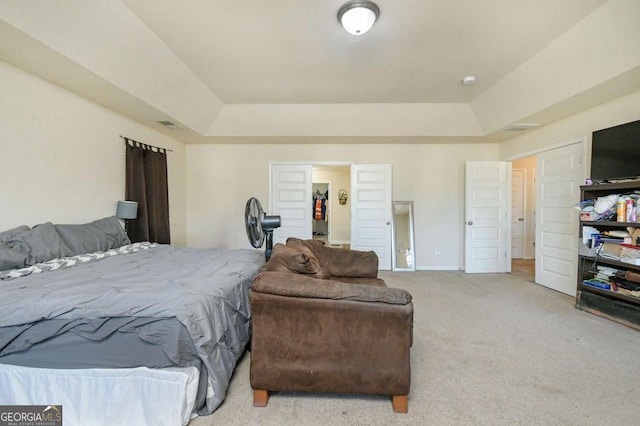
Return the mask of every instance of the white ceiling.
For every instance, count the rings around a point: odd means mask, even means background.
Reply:
[[[376,0],[381,12],[380,18],[371,31],[363,36],[352,36],[341,28],[336,15],[344,0],[283,0],[261,1],[193,0],[185,8],[183,0],[125,0],[125,2],[223,102],[247,104],[386,103],[416,103],[469,102],[602,4],[605,0],[467,0]],[[465,89],[459,82],[468,74],[477,76],[477,85]]]
[[[632,0],[376,0],[382,14],[370,32],[358,38],[342,30],[335,16],[343,0],[243,0],[118,0],[95,2],[60,0],[49,2],[0,0],[0,58],[144,123],[156,127],[155,120],[170,120],[182,129],[176,132],[157,127],[187,142],[371,142],[494,141],[514,136],[500,129],[532,117],[545,124],[628,91],[640,89],[640,51],[634,43],[618,54],[633,59],[614,64],[598,74],[584,68],[573,70],[578,76],[577,82],[552,81],[535,67],[558,68],[556,75],[573,65],[562,61],[592,60],[592,47],[583,45],[580,36],[599,38],[588,30],[604,28],[620,15],[620,34],[606,35],[614,40],[630,34],[634,14],[640,19],[640,7]],[[530,102],[514,101],[514,94],[562,84],[568,90],[555,98],[551,92],[544,100],[529,95]],[[462,87],[461,78],[472,74],[478,79],[474,86]],[[542,62],[556,52],[565,52],[551,63]],[[46,66],[36,60],[44,53],[48,58]],[[602,89],[615,84],[616,94]]]

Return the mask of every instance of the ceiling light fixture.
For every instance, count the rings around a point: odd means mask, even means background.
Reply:
[[[353,0],[346,3],[339,9],[337,17],[339,21],[348,33],[355,35],[362,35],[370,30],[380,15],[380,11],[377,5],[371,1],[366,0],[362,1],[357,0]]]

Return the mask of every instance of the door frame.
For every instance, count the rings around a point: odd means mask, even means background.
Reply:
[[[392,256],[393,238],[391,230],[393,203],[393,163],[365,163],[361,164],[357,163],[351,166],[351,200],[350,206],[351,214],[351,248],[357,250],[376,251],[378,258],[378,270],[392,270]],[[382,195],[382,199],[376,199],[376,195]],[[382,176],[382,180],[377,179]]]
[[[526,259],[525,252],[527,221],[527,170],[520,168],[516,169],[512,168],[512,180],[511,185],[513,189],[513,172],[518,171],[522,171],[522,181],[523,186],[522,195],[522,214],[523,218],[522,225],[522,232],[520,244],[520,250],[523,256],[519,259]],[[511,255],[511,259],[513,259],[513,249]],[[513,203],[513,196],[512,201]]]
[[[579,143],[583,143],[583,164],[585,175],[588,176],[591,168],[586,166],[591,162],[590,147],[587,136],[581,136],[533,150],[507,157],[504,161],[511,161],[532,156],[536,156],[540,153],[560,148]],[[535,172],[533,177],[535,181],[534,188],[535,193],[538,194],[540,190],[540,184],[537,175],[537,171],[538,167],[536,166]],[[535,218],[534,229],[537,229],[540,225],[540,216],[538,213],[539,206],[535,205]],[[579,232],[579,228],[576,228],[576,239]],[[539,282],[538,277],[535,277],[534,282]],[[537,252],[537,241],[535,241],[536,247]],[[538,261],[535,257],[534,257],[534,261]]]
[[[315,161],[317,160],[309,161],[269,161],[269,207],[269,212],[273,212],[273,198],[272,178],[273,172],[272,170],[274,165],[308,165],[312,167],[315,166],[349,166],[352,170],[354,165],[367,165],[372,163],[359,163],[352,161]],[[393,193],[393,184],[391,184],[391,196],[389,209],[392,209]],[[353,196],[353,176],[351,176],[351,182],[349,187],[349,191]],[[381,164],[387,164],[393,168],[393,163],[378,163]],[[351,228],[353,228],[353,218],[351,218]],[[392,242],[390,239],[389,243],[389,247],[391,247]],[[393,177],[393,172],[391,172],[391,180]],[[313,174],[310,179],[313,180]],[[312,234],[309,238],[313,238]],[[349,245],[352,245],[352,240]],[[391,270],[390,266],[388,270]]]
[[[327,245],[333,245],[332,236],[332,218],[330,214],[332,209],[332,204],[329,199],[329,206],[326,212],[329,216],[327,223],[327,233],[328,231],[327,240]],[[327,185],[329,196],[330,197],[332,193],[332,182],[327,182],[321,181],[313,182],[313,166],[312,164],[312,198],[313,196],[313,184],[323,185]],[[312,232],[313,230],[313,224],[312,226]],[[313,232],[312,237],[313,239]],[[314,220],[316,219],[311,219]]]
[[[570,139],[563,142],[556,143],[542,148],[532,150],[522,153],[510,156],[504,159],[503,161],[507,161],[512,162],[512,161],[537,155],[538,154],[543,152],[548,151],[582,142],[584,143],[583,148],[584,146],[585,164],[586,164],[588,159],[590,164],[590,151],[587,147],[587,136],[583,136]],[[536,182],[536,188],[537,186],[537,180]]]
[[[272,187],[272,165],[305,165],[318,166],[322,165],[329,166],[350,166],[356,163],[352,161],[270,161],[269,164],[269,211],[272,211],[272,202],[273,198]]]
[[[293,218],[301,225],[297,228],[304,227],[303,231],[293,234],[299,238],[304,238],[308,235],[312,235],[312,223],[310,219],[312,211],[312,204],[310,198],[312,190],[312,169],[311,165],[305,164],[279,164],[275,165],[270,165],[269,172],[269,207],[266,213],[271,214],[284,215],[282,208],[279,202],[277,210],[275,201],[278,197],[274,195],[273,189],[274,177],[279,172],[275,172],[280,166],[284,166],[285,171],[291,173],[302,173],[306,176],[303,184],[296,182],[292,183],[293,186],[303,186],[305,192],[303,200],[285,200],[284,202],[287,206],[287,210],[304,210],[302,217],[307,219]],[[274,243],[283,243],[281,236],[282,231],[289,225],[283,224],[274,231],[273,239]],[[304,203],[300,205],[300,201]]]
[[[268,205],[268,214],[274,211],[273,204],[274,197],[272,181],[273,175],[273,166],[282,165],[287,165],[298,166],[302,165],[307,166],[311,166],[311,188],[313,183],[313,166],[347,166],[351,167],[355,162],[343,161],[269,161],[269,167],[268,174],[269,182],[268,180],[269,189],[268,198],[269,196]],[[308,238],[313,239],[313,229],[312,222],[310,222],[311,234]],[[331,220],[328,225],[331,226]]]
[[[497,161],[466,161],[464,164],[465,171],[464,176],[465,196],[464,211],[464,269],[465,273],[511,273],[511,202],[512,182],[511,177],[512,167],[512,163],[508,161],[495,160]],[[472,234],[470,227],[473,223],[470,219],[472,211],[469,202],[470,193],[469,190],[469,170],[471,164],[486,165],[492,163],[500,167],[501,171],[504,167],[505,177],[504,184],[499,186],[500,190],[504,195],[504,201],[500,205],[504,207],[504,212],[500,212],[500,216],[504,215],[502,226],[500,228],[500,253],[504,253],[504,258],[499,254],[501,259],[499,268],[478,268],[478,262],[472,265],[471,261],[473,251],[471,246]]]

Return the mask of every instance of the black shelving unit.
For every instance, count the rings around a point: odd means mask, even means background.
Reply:
[[[640,266],[598,256],[579,255],[576,303],[576,308],[613,320],[634,328],[640,330],[640,298],[617,291],[601,289],[583,284],[583,280],[595,277],[597,264],[626,271],[631,270],[640,271]],[[640,180],[631,182],[599,184],[581,186],[581,200],[588,200],[612,194],[625,194],[640,190]],[[602,231],[627,229],[629,227],[640,228],[640,223],[636,223],[609,221],[580,221],[580,236],[582,236],[582,226],[590,226]]]

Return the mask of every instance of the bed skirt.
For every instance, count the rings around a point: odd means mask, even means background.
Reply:
[[[118,369],[46,369],[0,364],[0,405],[62,405],[63,424],[67,426],[80,425],[114,425],[118,424],[159,425],[186,425],[194,415],[196,397],[198,389],[199,371],[196,367],[152,369],[145,367]]]

